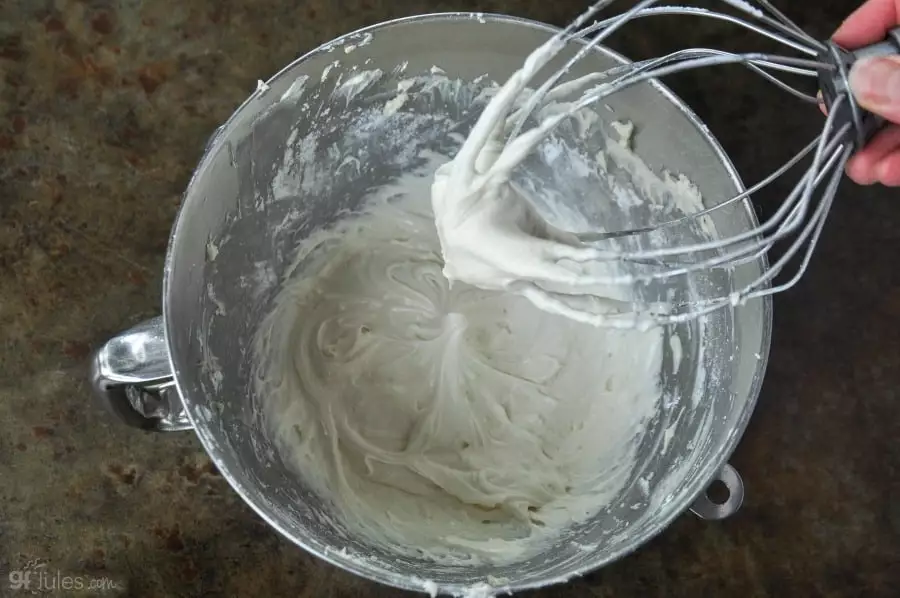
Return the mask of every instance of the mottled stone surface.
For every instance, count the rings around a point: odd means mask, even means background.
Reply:
[[[397,591],[365,582],[315,560],[276,535],[242,503],[212,467],[193,434],[151,435],[124,428],[93,405],[86,382],[86,358],[110,334],[158,312],[164,247],[182,191],[208,137],[256,85],[294,57],[339,34],[392,17],[453,9],[504,12],[559,24],[576,13],[584,2],[371,0],[333,2],[272,0],[5,0],[0,3],[0,581],[0,596],[16,595],[6,576],[38,558],[45,573],[112,579],[127,596],[397,596]],[[900,269],[900,191],[844,185],[811,270],[798,289],[777,299],[774,348],[759,408],[733,461],[745,478],[748,493],[744,509],[732,520],[714,525],[686,516],[634,556],[569,585],[531,594],[536,597],[897,596],[900,580]],[[748,182],[757,179],[781,162],[822,124],[815,111],[735,68],[680,77],[672,83],[718,135]],[[655,55],[678,44],[762,48],[760,41],[717,22],[690,24],[681,17],[650,22],[619,46],[632,56]],[[853,0],[783,3],[808,31],[825,37],[854,6]],[[757,198],[765,213],[784,197],[784,184]]]

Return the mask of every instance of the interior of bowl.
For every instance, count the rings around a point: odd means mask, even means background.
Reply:
[[[350,533],[324,498],[311,491],[273,445],[253,382],[253,336],[287,272],[297,245],[313,232],[354,214],[366,193],[423,164],[430,152],[451,154],[476,119],[493,83],[505,81],[529,52],[555,32],[551,27],[508,17],[450,14],[411,18],[374,27],[344,37],[291,64],[253,95],[219,131],[190,185],[170,245],[164,304],[167,330],[178,386],[198,435],[226,478],[255,510],[288,538],[329,561],[371,579],[408,589],[458,591],[478,583],[515,589],[545,585],[594,569],[635,549],[682,513],[727,459],[745,426],[755,400],[767,352],[770,305],[766,299],[719,311],[702,321],[667,329],[661,408],[640,440],[639,460],[620,496],[588,521],[578,525],[525,561],[502,566],[449,565],[397,554]],[[573,163],[552,164],[554,143],[568,144],[590,159],[619,140],[617,122],[636,125],[631,148],[653,171],[686,175],[709,205],[733,196],[741,185],[717,143],[675,97],[654,82],[629,89],[598,106],[595,135],[578,135],[578,123],[568,123],[517,175],[520,186],[548,185],[576,198],[576,208],[606,224],[618,217],[593,201],[598,193],[628,192],[628,172],[606,178],[575,176]],[[672,287],[676,293],[722,294],[756,276],[765,264],[747,263],[732,273],[693,277]],[[748,204],[740,204],[717,213],[713,223],[720,235],[748,230],[755,222]],[[575,77],[616,64],[621,58],[601,48],[580,61],[566,77]],[[575,41],[549,68],[562,64],[579,46]],[[412,81],[402,102],[396,102],[399,82]],[[679,216],[671,205],[654,217]],[[673,233],[694,239],[699,232],[686,229]]]

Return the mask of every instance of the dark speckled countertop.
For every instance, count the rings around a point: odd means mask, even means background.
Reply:
[[[120,596],[397,596],[400,592],[363,581],[312,558],[266,527],[217,474],[192,433],[155,435],[124,428],[93,404],[86,379],[86,358],[111,334],[158,312],[164,250],[181,194],[209,135],[263,79],[314,46],[347,31],[393,17],[446,10],[503,12],[559,24],[582,9],[583,1],[493,0],[345,0],[340,2],[269,0],[1,0],[0,17],[0,596],[17,596],[7,575],[42,562],[44,574],[115,581]],[[633,557],[565,586],[530,594],[536,597],[897,596],[900,586],[900,272],[900,191],[847,185],[843,187],[810,272],[798,288],[776,300],[774,345],[763,393],[750,428],[733,459],[748,486],[745,506],[735,518],[714,525],[686,516]],[[672,85],[710,125],[749,182],[781,162],[822,123],[813,109],[768,91],[752,76],[730,71],[728,75],[699,73],[673,80]],[[618,46],[633,58],[659,53],[677,44],[753,48],[756,40],[715,22],[686,26],[677,18],[655,22]],[[782,3],[807,30],[824,38],[854,6],[854,0]],[[758,198],[762,212],[770,211],[784,193],[783,184]]]

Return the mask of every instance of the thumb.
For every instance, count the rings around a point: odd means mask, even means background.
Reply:
[[[864,58],[854,64],[849,75],[850,87],[857,100],[862,107],[895,123],[900,123],[900,57],[896,56],[888,57]]]

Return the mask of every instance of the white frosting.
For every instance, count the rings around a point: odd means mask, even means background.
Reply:
[[[622,492],[633,470],[637,444],[658,405],[663,343],[662,330],[618,330],[594,327],[541,311],[521,296],[447,281],[429,201],[429,188],[436,163],[370,196],[366,212],[313,235],[299,249],[295,266],[258,334],[259,387],[280,451],[312,487],[335,505],[349,529],[393,550],[454,562],[514,562],[540,550],[572,524],[594,515]]]

